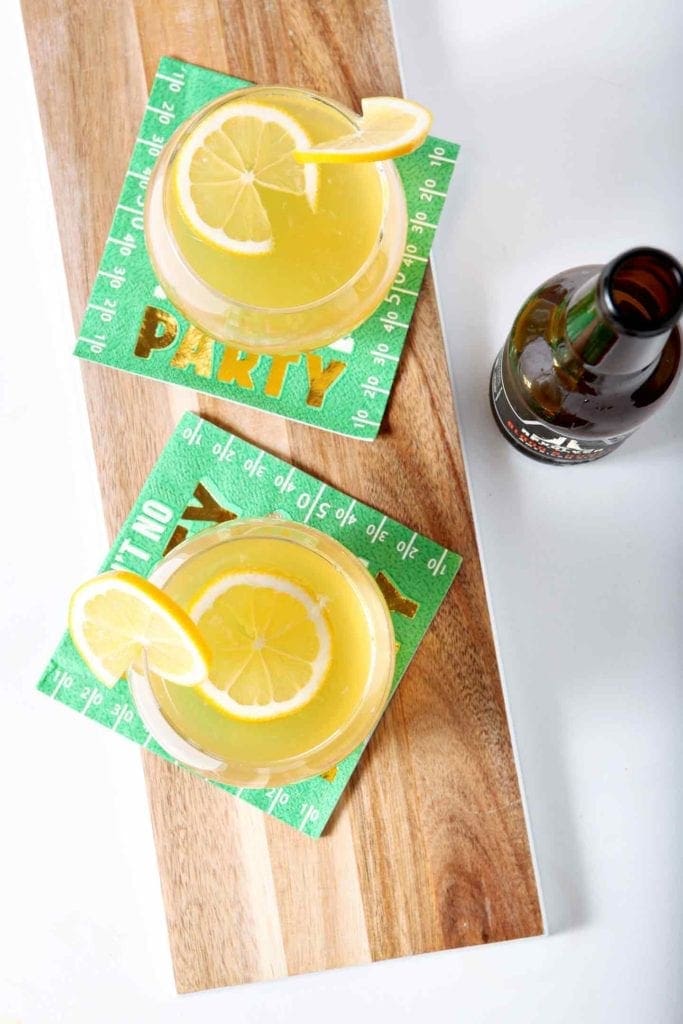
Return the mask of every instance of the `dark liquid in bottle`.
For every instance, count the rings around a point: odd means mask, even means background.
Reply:
[[[650,415],[671,390],[681,368],[681,335],[675,324],[683,306],[683,270],[672,257],[653,249],[636,249],[624,254],[605,267],[589,266],[571,269],[549,280],[531,296],[519,312],[505,346],[494,363],[490,394],[494,417],[505,438],[528,455],[557,465],[593,461],[615,449]]]

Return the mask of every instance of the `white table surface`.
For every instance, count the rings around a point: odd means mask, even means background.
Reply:
[[[519,303],[545,276],[575,263],[606,260],[634,243],[662,245],[681,255],[683,222],[681,103],[683,20],[678,0],[422,0],[393,0],[407,93],[434,108],[436,131],[463,143],[452,196],[438,234],[436,264],[457,402],[490,597],[547,909],[551,936],[183,997],[175,995],[139,756],[130,745],[35,694],[34,684],[62,629],[68,593],[98,564],[105,541],[78,367],[71,355],[73,333],[26,50],[17,4],[6,0],[0,13],[3,233],[4,338],[0,353],[3,474],[2,647],[6,661],[0,695],[0,1014],[27,1024],[155,1022],[382,1022],[443,1021],[565,1024],[673,1024],[683,1019],[682,813],[681,558],[680,526],[683,390],[617,454],[591,467],[556,469],[535,464],[504,444],[490,418],[486,395],[488,371]]]

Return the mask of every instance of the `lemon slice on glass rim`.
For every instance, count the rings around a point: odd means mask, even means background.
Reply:
[[[274,243],[270,221],[262,199],[262,189],[304,196],[311,209],[315,209],[318,189],[318,170],[313,166],[303,166],[294,159],[294,151],[310,147],[310,138],[301,124],[288,114],[276,107],[249,101],[233,101],[220,106],[200,122],[181,145],[175,168],[175,190],[182,214],[198,235],[223,250],[242,255],[257,255],[271,252]]]
[[[258,722],[293,714],[307,705],[321,689],[330,668],[332,641],[323,602],[287,577],[260,571],[232,571],[210,581],[193,600],[188,610],[210,648],[212,657],[210,678],[197,688],[215,708],[236,719]]]
[[[423,143],[431,127],[432,113],[420,104],[397,97],[372,97],[361,100],[362,115],[356,130],[334,139],[311,146],[296,148],[295,159],[307,167],[317,163],[342,163],[373,162],[391,159],[412,152]]]
[[[210,651],[197,627],[187,613],[162,591],[148,581],[131,572],[114,570],[95,577],[80,585],[72,596],[69,607],[68,626],[73,641],[84,662],[100,682],[111,687],[128,671],[144,652],[149,670],[178,685],[193,686],[208,678]]]

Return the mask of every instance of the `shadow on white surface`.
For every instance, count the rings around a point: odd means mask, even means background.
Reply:
[[[652,243],[682,254],[683,203],[677,182],[682,140],[676,132],[672,87],[679,61],[670,31],[681,19],[666,0],[626,13],[614,3],[557,2],[543,5],[527,0],[515,5],[436,2],[428,7],[394,0],[406,93],[433,107],[436,132],[461,142],[462,148],[436,245],[435,262],[457,408],[507,694],[522,767],[550,933],[598,925],[607,917],[605,872],[595,864],[607,832],[615,842],[613,880],[623,878],[639,827],[627,814],[641,815],[636,786],[621,778],[611,798],[602,786],[617,764],[626,773],[650,742],[671,747],[674,737],[667,716],[682,704],[674,686],[678,629],[671,599],[680,592],[670,547],[678,528],[671,515],[681,494],[680,454],[683,389],[615,455],[593,466],[550,468],[521,456],[504,441],[492,420],[487,398],[490,367],[523,300],[543,280],[564,267],[605,260],[633,244]],[[641,701],[655,719],[652,735],[633,714]],[[670,798],[661,793],[672,825]],[[667,829],[669,855],[675,830]],[[587,770],[587,789],[578,784]]]
[[[495,616],[493,626],[511,729],[517,749],[515,722],[518,718],[528,723],[524,734],[532,737],[535,758],[543,765],[542,776],[536,782],[533,795],[533,831],[531,837],[548,934],[580,927],[589,920],[581,849],[576,839],[575,821],[576,813],[569,784],[565,736],[567,724],[562,710],[562,683],[555,664],[537,665],[533,641],[522,631],[514,650],[522,675],[518,675],[507,659],[501,659],[499,632]],[[488,391],[493,351],[490,360],[477,357],[461,377],[458,353],[448,344],[450,316],[446,315],[453,296],[449,270],[453,263],[452,253],[437,261],[435,275],[446,335],[449,366],[456,394],[464,387],[477,404],[475,429],[479,439],[480,475],[486,479],[486,501],[499,496],[506,511],[497,524],[499,540],[514,551],[519,542],[519,571],[524,572],[524,564],[534,560],[534,552],[521,550],[525,539],[517,527],[524,522],[531,493],[515,462],[522,458],[502,438],[489,411]],[[490,338],[496,336],[488,288],[481,264],[466,267],[460,275],[458,291],[467,295],[467,309],[476,312],[469,325],[457,322],[457,335],[470,350],[487,350]],[[473,201],[470,150],[463,145],[451,191],[452,196],[444,212],[440,249],[445,247],[444,239],[451,239],[457,247],[463,215]],[[450,81],[449,66],[453,54],[442,45],[448,37],[435,19],[427,35],[423,26],[420,44],[443,73],[439,76],[439,91],[457,95],[456,83]],[[553,678],[553,685],[540,689],[525,687],[525,666],[532,664],[536,672],[546,670]],[[488,582],[496,570],[495,562],[488,558],[478,529],[480,553],[491,604]],[[467,445],[462,444],[469,477],[471,461]],[[461,416],[457,417],[463,440],[468,435]],[[471,493],[477,525],[477,495]],[[513,718],[509,688],[514,690],[514,714]],[[556,467],[539,467],[545,472],[552,472]],[[529,818],[528,797],[525,790],[525,802]],[[420,60],[413,51],[411,60]],[[501,346],[505,335],[498,334]],[[453,137],[459,141],[456,128]]]

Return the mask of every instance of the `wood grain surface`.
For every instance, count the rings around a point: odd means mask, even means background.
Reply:
[[[91,364],[81,367],[109,534],[114,536],[181,412],[188,408],[259,444],[462,553],[464,566],[374,737],[323,839],[312,840],[150,754],[143,756],[177,986],[182,992],[541,933],[542,919],[494,648],[433,288],[427,275],[382,433],[373,445],[339,437],[245,408]],[[22,0],[75,325],[82,317],[157,62],[165,53],[253,80],[311,87],[356,107],[361,96],[402,92],[386,0]],[[64,338],[66,359],[73,342]]]

